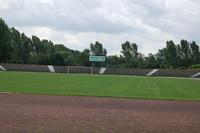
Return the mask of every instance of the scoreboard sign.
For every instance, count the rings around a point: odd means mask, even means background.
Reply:
[[[105,56],[89,56],[89,61],[94,62],[105,62]]]

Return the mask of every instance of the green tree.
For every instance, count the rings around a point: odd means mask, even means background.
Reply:
[[[139,56],[137,60],[137,67],[140,68],[146,68],[146,60],[141,56]]]
[[[122,49],[122,51],[121,52],[126,60],[135,59],[137,59],[138,55],[138,48],[136,43],[132,43],[132,44],[129,42],[127,41],[121,45]]]
[[[200,54],[199,47],[194,40],[191,44],[190,42],[191,54],[192,64],[194,65],[195,64],[199,64],[200,62]]]
[[[64,57],[62,53],[63,52],[56,52],[54,57],[53,60],[53,64],[56,65],[64,65]]]
[[[21,49],[22,45],[20,32],[14,28],[13,27],[10,29],[11,37],[11,45],[13,46],[12,61],[11,59],[12,63],[20,63],[22,62],[22,58],[21,53],[22,55]]]
[[[41,40],[36,36],[32,36],[32,47],[33,51],[36,55],[40,54],[38,53],[41,52],[43,48],[42,45]]]
[[[20,58],[23,62],[24,63],[28,64],[26,63],[32,63],[31,58],[32,57],[31,53],[33,52],[31,48],[31,39],[28,37],[23,33],[21,35],[21,45],[20,49],[21,55],[20,53]]]
[[[88,49],[84,49],[80,54],[78,58],[79,58],[80,64],[80,65],[85,66],[89,66],[92,64],[89,62],[90,50]]]
[[[107,52],[105,48],[103,48],[103,45],[97,41],[96,40],[95,44],[91,43],[90,46],[90,50],[93,56],[94,55],[99,56],[104,56],[102,55],[106,56],[107,54]]]
[[[181,40],[180,45],[181,43],[181,54],[182,66],[187,67],[191,65],[191,60],[190,55],[191,55],[190,51],[189,42],[186,40]]]
[[[10,39],[11,41],[11,37],[9,28],[5,22],[1,17],[0,20],[0,61],[2,62],[6,62],[10,60],[12,56],[13,47],[12,47],[11,43]]]
[[[136,43],[132,43],[132,44],[129,42],[127,41],[121,45],[122,49],[121,54],[122,52],[122,54],[125,59],[126,63],[126,67],[136,67],[137,65],[138,52],[138,48]]]
[[[40,50],[40,54],[41,52],[40,56],[41,55],[45,54],[46,56],[45,57],[46,59],[45,64],[49,63],[47,64],[53,64],[53,58],[55,55],[56,50],[55,50],[53,42],[49,41],[45,39],[44,38],[41,42],[42,46]]]
[[[47,54],[40,52],[37,56],[37,62],[36,60],[37,64],[48,65],[49,63],[49,56]]]
[[[158,53],[154,56],[156,56],[157,65],[158,64],[160,65],[157,67],[162,68],[169,68],[170,67],[166,56],[167,54],[167,49],[165,48],[161,49],[159,49]]]
[[[76,65],[76,61],[74,57],[75,56],[69,55],[64,59],[64,64],[68,66],[72,66]]]
[[[158,67],[155,56],[153,54],[149,54],[148,57],[146,57],[145,61],[146,59],[146,68],[158,68]]]
[[[112,56],[108,56],[107,59],[107,63],[109,67],[126,67],[124,65],[125,61],[123,57],[121,56],[119,57],[116,55]]]
[[[68,49],[62,44],[58,44],[54,45],[55,52],[56,51],[67,51]]]
[[[166,54],[165,52],[166,56],[165,54],[168,63],[171,67],[176,68],[177,66],[177,51],[176,46],[173,41],[167,41],[166,44]]]
[[[54,46],[54,50],[56,51],[56,54],[53,62],[57,64],[55,65],[80,65],[80,58],[79,60],[80,54],[82,52],[80,52],[76,50],[72,50],[67,48],[63,45],[62,44],[58,44]]]

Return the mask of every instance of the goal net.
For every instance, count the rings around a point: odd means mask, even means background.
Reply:
[[[85,74],[93,74],[94,72],[92,67],[88,67],[78,66],[68,66],[68,73],[77,73],[82,74],[80,73]]]

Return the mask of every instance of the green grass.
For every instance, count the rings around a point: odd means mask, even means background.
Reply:
[[[25,93],[37,94],[60,95],[70,95],[70,96],[74,95],[79,96],[92,96],[115,97],[137,98],[164,99],[171,99],[194,100],[200,100],[200,80],[184,79],[167,78],[151,77],[142,77],[120,76],[108,76],[96,75],[92,76],[88,75],[70,75],[66,74],[44,73],[39,73],[17,72],[0,72],[0,92]]]

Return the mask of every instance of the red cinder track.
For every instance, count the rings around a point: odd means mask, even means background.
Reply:
[[[200,102],[184,101],[146,100],[123,99],[111,98],[80,97],[54,96],[45,96],[10,94],[0,94],[0,132],[5,133],[45,133],[67,133],[117,133],[186,133],[200,133]]]

